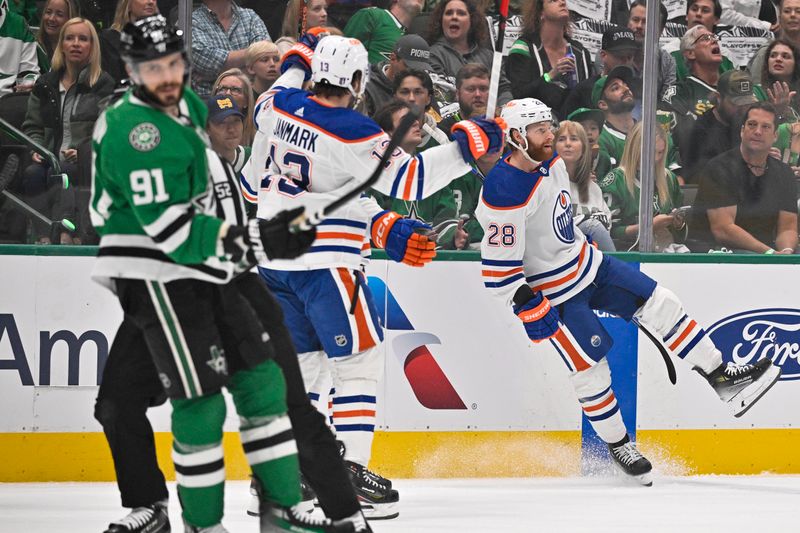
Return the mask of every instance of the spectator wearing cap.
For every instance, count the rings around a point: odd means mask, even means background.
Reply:
[[[646,23],[646,0],[634,0],[629,7],[626,27],[633,31],[636,41],[641,45],[634,57],[633,66],[637,78],[642,78],[644,67],[644,34]],[[657,93],[660,97],[664,95],[668,89],[676,83],[676,67],[675,62],[669,52],[659,46],[658,51],[659,84]],[[663,3],[659,2],[659,25],[658,34],[662,35],[667,19],[668,13]]]
[[[698,25],[687,30],[680,42],[680,49],[689,67],[690,75],[666,91],[658,108],[673,112],[675,116],[675,125],[672,132],[680,150],[685,151],[695,120],[714,106],[708,98],[715,91],[720,74],[719,68],[722,61],[722,56],[718,37],[704,26]]]
[[[213,83],[222,71],[233,68],[245,68],[247,47],[254,42],[271,39],[263,22],[252,9],[241,8],[231,0],[203,0],[203,4],[192,12],[192,88],[202,97],[209,97]]]
[[[618,66],[627,66],[632,67],[634,56],[641,46],[635,39],[633,32],[627,28],[613,27],[605,31],[602,36],[601,47],[599,54],[601,72],[579,83],[566,99],[562,112],[563,116],[567,116],[579,108],[591,108],[593,104],[591,97],[594,84],[601,75],[606,75]]]
[[[359,39],[368,51],[370,64],[375,64],[385,60],[393,50],[398,39],[405,34],[413,19],[419,14],[424,2],[420,0],[392,0],[389,9],[374,7],[364,8],[355,13],[348,22],[343,31],[346,36]]]
[[[372,65],[370,75],[360,110],[371,117],[380,109],[386,105],[393,97],[393,85],[395,77],[399,74],[410,69],[426,72],[431,71],[430,56],[430,49],[427,42],[420,35],[410,34],[401,37],[395,45],[394,50],[389,56],[388,60]]]
[[[691,131],[690,141],[681,153],[686,183],[698,183],[698,173],[708,161],[720,154],[740,145],[740,133],[741,117],[744,110],[756,100],[753,93],[753,86],[749,75],[743,71],[733,70],[722,74],[717,85],[717,90],[711,96],[711,101],[714,105],[712,110],[698,118]]]
[[[696,26],[703,26],[709,31],[715,34],[717,33],[717,26],[722,10],[719,0],[691,0],[687,3],[686,20],[687,29]],[[683,80],[690,75],[689,68],[683,55],[680,50],[676,50],[671,53],[676,65],[676,75],[678,81]],[[723,55],[719,70],[720,74],[734,69],[735,67],[730,59]]]
[[[780,25],[776,38],[788,40],[797,47],[800,47],[800,0],[782,0],[779,4],[779,21]],[[758,84],[762,82],[761,77],[763,66],[767,58],[766,52],[768,44],[761,47],[754,55],[750,61],[747,68],[754,82]]]
[[[208,114],[207,129],[213,151],[232,165],[237,174],[241,171],[250,155],[250,148],[242,145],[245,115],[241,111],[234,98],[229,95],[217,95],[207,99]]]
[[[594,67],[589,53],[576,41],[570,37],[570,16],[565,0],[532,0],[524,5],[522,36],[511,46],[506,64],[506,73],[512,85],[512,93],[515,98],[533,97],[540,100],[559,113],[570,91],[569,85],[579,83],[594,76]]]
[[[485,15],[476,0],[442,0],[433,11],[430,18],[431,63],[436,74],[453,83],[459,71],[464,65],[473,63],[482,64],[491,70],[493,58],[493,50],[489,41]],[[498,90],[498,109],[512,99],[511,85],[506,76],[501,73]]]
[[[591,166],[591,170],[595,177],[603,177],[613,168],[608,154],[600,149],[598,142],[599,136],[605,123],[604,114],[599,109],[579,108],[574,111],[567,117],[569,121],[577,122],[582,126],[587,137],[587,143],[592,157]]]
[[[783,39],[776,39],[767,46],[767,60],[763,64],[761,76],[762,83],[754,86],[754,94],[759,101],[769,101],[775,105],[778,112],[779,123],[794,122],[800,118],[800,98],[798,94],[800,87],[800,50],[790,41]]]
[[[627,136],[632,129],[636,122],[632,113],[635,106],[635,99],[631,88],[634,78],[633,71],[629,67],[621,66],[613,69],[608,75],[600,77],[593,86],[592,95],[593,107],[601,110],[604,116],[604,123],[598,139],[599,149],[608,155],[613,167],[618,166],[624,149]]]
[[[741,130],[741,143],[707,162],[700,174],[700,182],[693,213],[696,219],[693,228],[697,228],[700,236],[710,238],[716,245],[739,251],[769,254],[773,253],[790,254],[797,248],[798,240],[797,199],[795,179],[790,167],[781,161],[770,156],[771,145],[777,140],[777,113],[772,103],[756,102],[747,108]]]

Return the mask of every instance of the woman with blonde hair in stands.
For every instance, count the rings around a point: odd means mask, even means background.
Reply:
[[[211,92],[212,96],[222,94],[228,94],[235,100],[241,111],[245,116],[244,129],[242,144],[247,147],[251,146],[255,132],[253,117],[255,99],[253,95],[253,89],[249,78],[240,68],[231,68],[221,73],[213,84]]]
[[[247,73],[252,77],[253,95],[256,100],[262,93],[268,90],[280,74],[280,69],[281,57],[277,45],[270,41],[258,41],[250,45],[247,50],[245,57],[245,62]]]
[[[120,44],[120,33],[125,24],[159,13],[156,0],[118,0],[113,22],[110,28],[100,31],[101,64],[103,69],[119,84],[128,78],[124,62],[119,54]]]
[[[562,121],[555,135],[555,149],[565,163],[570,179],[570,194],[575,225],[586,235],[592,239],[602,251],[616,251],[610,234],[611,222],[611,213],[604,199],[601,189],[595,182],[592,167],[592,153],[586,132],[580,122]]]
[[[51,62],[56,47],[58,42],[61,29],[66,22],[80,15],[78,5],[72,0],[48,0],[44,5],[42,13],[41,22],[36,35],[36,40],[39,47],[38,56],[40,72],[44,73],[50,70]]]
[[[95,122],[100,114],[100,102],[114,91],[114,80],[101,70],[98,37],[91,21],[77,17],[69,20],[62,27],[59,40],[54,52],[51,71],[39,77],[30,96],[26,117],[22,127],[24,132],[59,158],[62,169],[74,182],[87,172],[80,172],[78,149],[88,150]],[[54,220],[65,218],[75,220],[75,207],[73,188],[63,190],[60,177],[54,178],[49,164],[37,153],[32,153],[33,162],[24,172],[23,190],[32,205]],[[73,236],[64,231],[58,235],[50,235],[51,227],[34,225],[34,235],[41,243],[50,243],[54,238],[65,244],[73,243]]]
[[[285,11],[281,31],[281,37],[288,37],[296,41],[300,34],[304,33],[307,29],[327,25],[327,0],[290,0]]]
[[[634,248],[638,243],[639,219],[639,203],[641,172],[642,123],[638,122],[628,135],[619,167],[615,168],[604,177],[600,178],[598,183],[612,212],[616,211],[610,233],[618,245],[622,244],[627,248]],[[687,235],[686,214],[681,208],[683,197],[676,175],[666,167],[667,137],[663,128],[656,127],[655,156],[655,172],[646,171],[644,178],[654,180],[654,189],[653,202],[654,208],[653,229],[657,251],[688,251],[687,247],[674,245],[684,241]]]

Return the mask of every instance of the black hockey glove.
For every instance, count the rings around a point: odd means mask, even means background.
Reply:
[[[304,213],[305,208],[301,206],[293,209],[281,211],[274,217],[268,220],[259,219],[250,221],[250,240],[255,243],[254,248],[258,248],[258,244],[263,245],[263,251],[268,259],[294,259],[304,254],[316,239],[316,228],[304,230],[292,226],[292,222]],[[260,250],[256,250],[257,255]]]
[[[248,228],[244,226],[229,225],[226,235],[222,240],[224,252],[229,255],[232,262],[237,263],[241,262],[243,258],[251,252],[251,243],[248,234]]]

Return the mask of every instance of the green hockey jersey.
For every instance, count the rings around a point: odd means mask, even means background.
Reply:
[[[626,240],[625,230],[628,226],[638,224],[639,212],[639,197],[640,191],[638,181],[632,195],[626,184],[624,172],[621,168],[615,168],[605,176],[598,179],[598,184],[603,192],[603,196],[610,210],[614,213],[611,234],[614,239]],[[672,210],[682,206],[683,197],[676,175],[667,169],[667,179],[669,194],[669,198],[660,199],[656,190],[653,199],[654,214],[669,214]],[[672,232],[676,242],[682,242],[685,238],[685,233],[677,234]]]
[[[206,106],[196,94],[187,88],[180,103],[180,117],[173,117],[143,102],[130,91],[101,115],[96,124],[93,137],[94,158],[92,196],[90,211],[92,222],[101,238],[100,247],[92,276],[102,282],[112,278],[125,278],[167,281],[189,278],[219,283],[230,280],[233,265],[221,257],[218,237],[223,221],[205,213],[209,202],[207,193],[209,178],[206,154],[207,138],[203,128],[206,122]]]
[[[710,94],[717,89],[699,79],[694,76],[689,76],[674,86],[667,89],[662,99],[665,105],[664,107],[674,112],[679,116],[686,115],[690,115],[696,119],[714,106],[709,99]]]

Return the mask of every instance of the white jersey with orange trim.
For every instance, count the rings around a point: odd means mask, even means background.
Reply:
[[[556,154],[549,160],[544,162],[533,172],[522,171],[502,159],[487,176],[475,214],[485,232],[481,243],[482,275],[485,285],[510,306],[514,295],[520,286],[526,283],[535,291],[541,291],[556,306],[577,294],[592,282],[602,261],[602,253],[588,242],[583,233],[573,224],[569,178],[564,162]]]
[[[243,194],[248,201],[258,202],[257,217],[268,219],[283,209],[304,205],[312,211],[313,198],[303,193],[332,193],[332,199],[364,182],[373,172],[389,141],[389,136],[371,119],[351,109],[327,106],[311,94],[298,88],[302,83],[302,72],[291,68],[257,102],[255,119],[258,129],[253,145],[251,157],[244,171]],[[456,142],[430,149],[413,157],[400,149],[395,150],[373,188],[386,195],[407,200],[419,200],[429,196],[470,170],[470,165],[465,162]],[[356,204],[342,209],[320,225],[317,239],[305,255],[293,260],[277,260],[269,263],[269,269],[300,270],[344,266],[354,267],[361,263],[363,242],[368,233],[372,215],[377,214]],[[287,176],[290,180],[271,179],[276,174]]]

